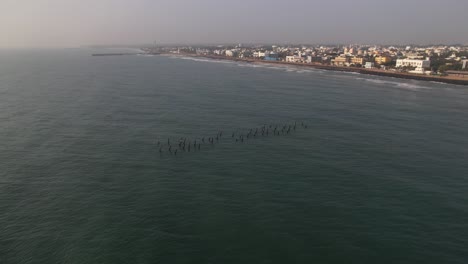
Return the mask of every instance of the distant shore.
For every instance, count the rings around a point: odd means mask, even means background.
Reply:
[[[409,79],[416,80],[437,82],[450,84],[463,85],[468,85],[468,76],[464,77],[466,78],[455,76],[443,76],[423,75],[408,73],[398,72],[376,69],[370,69],[353,67],[349,67],[325,65],[316,63],[295,63],[280,61],[268,61],[253,59],[245,59],[228,57],[224,56],[208,55],[182,54],[167,53],[161,55],[170,55],[190,57],[199,57],[218,60],[225,60],[243,62],[250,63],[276,65],[290,65],[304,67],[309,67],[313,68],[333,71],[350,72],[354,72],[362,74],[366,74],[370,75],[391,77],[405,79]]]

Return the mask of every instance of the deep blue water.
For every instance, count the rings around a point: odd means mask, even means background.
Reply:
[[[468,263],[468,87],[287,67],[277,67],[162,56],[91,57],[92,50],[0,51],[0,264],[18,263]],[[261,137],[237,145],[230,137],[231,131],[243,131],[266,124],[283,124],[303,121],[309,126],[288,135]],[[225,131],[225,137],[215,146],[203,145],[201,151],[171,155],[167,151],[160,154],[157,140],[216,136],[219,130]]]

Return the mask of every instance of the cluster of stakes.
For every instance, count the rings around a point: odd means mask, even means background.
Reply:
[[[244,143],[245,141],[263,137],[288,135],[296,131],[297,128],[307,129],[307,125],[303,122],[298,123],[296,121],[294,124],[272,125],[264,125],[260,127],[248,129],[243,132],[233,132],[227,136],[222,131],[218,131],[214,137],[204,137],[192,140],[184,137],[179,138],[179,140],[175,142],[169,138],[165,141],[157,140],[156,144],[159,148],[159,153],[168,153],[177,156],[178,153],[183,152],[194,152],[201,151],[204,145],[212,146],[219,143],[223,139],[229,139],[235,143]]]

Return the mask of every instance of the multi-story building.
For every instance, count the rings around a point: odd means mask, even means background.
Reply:
[[[332,63],[335,65],[341,66],[348,65],[350,62],[350,57],[343,56],[339,56],[332,60]]]
[[[258,58],[266,56],[265,55],[265,53],[261,51],[254,51],[252,55],[253,55],[254,58]]]
[[[462,63],[462,69],[467,69],[468,61],[468,60],[463,60]]]
[[[412,67],[426,69],[426,68],[430,68],[430,60],[425,60],[407,59],[398,59],[396,63],[396,66],[397,68],[402,67]]]
[[[374,63],[372,62],[366,62],[365,64],[365,68],[370,69],[374,68]]]
[[[229,57],[233,57],[237,56],[237,51],[235,50],[226,50],[225,54],[227,54],[225,55]]]
[[[351,63],[357,65],[357,64],[362,65],[364,65],[366,61],[365,58],[361,57],[355,57],[351,58]]]
[[[412,67],[416,69],[410,71],[411,73],[424,74],[425,74],[426,70],[426,69],[430,68],[430,60],[424,60],[406,59],[398,59],[396,63],[396,67],[398,68],[405,67]]]
[[[265,52],[264,60],[269,61],[277,61],[279,57],[278,53],[272,52]]]
[[[303,60],[304,59],[300,56],[295,55],[293,56],[286,56],[285,60],[287,61],[285,62],[302,62]]]
[[[375,63],[378,64],[386,64],[391,62],[392,60],[393,59],[389,56],[385,55],[383,55],[375,57]]]

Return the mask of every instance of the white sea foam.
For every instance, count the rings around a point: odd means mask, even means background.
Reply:
[[[403,79],[402,82],[395,81],[391,81],[379,79],[365,78],[354,78],[357,80],[361,80],[377,84],[386,85],[387,85],[399,88],[412,90],[423,89],[431,89],[430,87],[426,86],[419,85],[411,83],[406,82],[405,83]]]
[[[218,63],[234,65],[240,67],[259,68],[275,70],[279,70],[287,72],[302,74],[316,74],[335,73],[339,74],[344,77],[348,76],[356,80],[362,80],[373,83],[377,84],[388,85],[398,88],[413,90],[420,89],[430,89],[430,87],[413,84],[404,82],[390,81],[378,79],[355,77],[354,76],[362,74],[358,72],[335,72],[318,69],[311,68],[305,69],[301,67],[286,65],[275,65],[275,66],[264,64],[266,65],[251,63],[245,63],[233,61],[223,60],[219,60],[206,58],[196,57],[192,57],[170,56],[172,58],[188,60],[200,62]]]
[[[239,67],[254,68],[261,68],[265,69],[278,70],[288,72],[292,72],[301,74],[312,73],[316,73],[321,74],[326,72],[324,70],[314,69],[313,68],[307,69],[302,68],[288,65],[271,65],[265,64],[265,65],[253,63],[245,63],[233,61],[228,61],[205,58],[195,57],[170,56],[168,58],[188,60],[200,62],[221,63],[226,64],[230,64],[235,65]]]
[[[359,75],[362,73],[356,72],[348,72],[345,71],[341,72],[341,73],[353,75]]]
[[[184,57],[176,56],[172,56],[169,58],[179,59],[195,61],[200,62],[204,62],[217,63],[232,64],[236,62],[220,60],[211,59],[207,59],[191,57]]]

